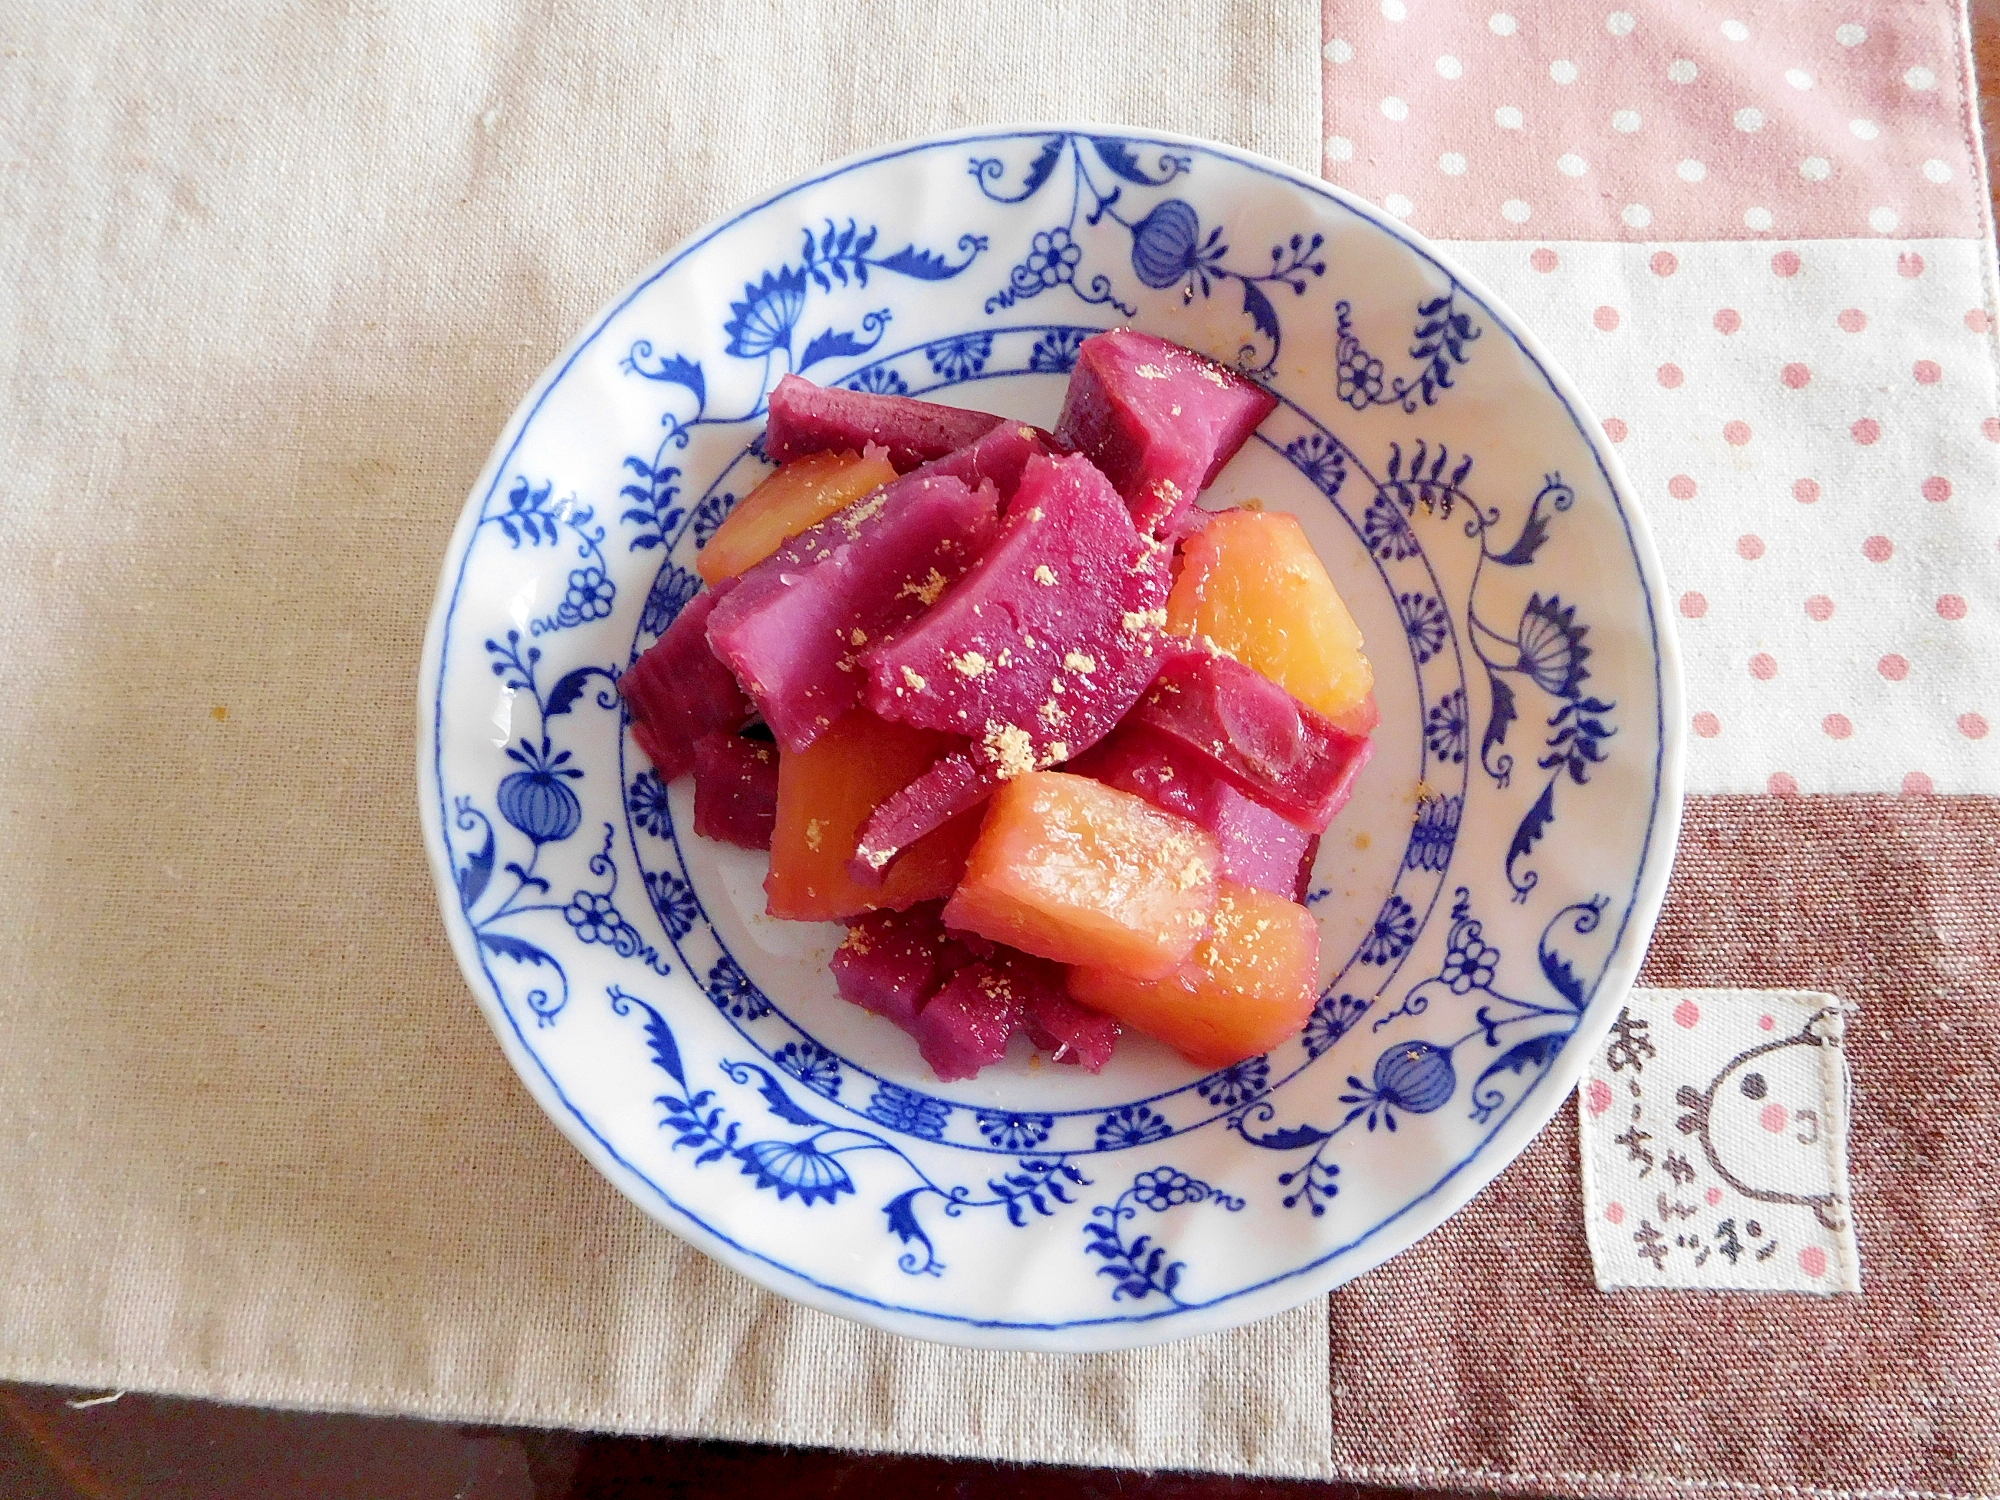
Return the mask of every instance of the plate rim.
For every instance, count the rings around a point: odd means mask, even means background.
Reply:
[[[1515,1161],[1568,1100],[1618,1001],[1635,982],[1666,894],[1682,819],[1686,736],[1682,659],[1661,562],[1644,510],[1594,411],[1566,371],[1512,307],[1431,240],[1346,189],[1254,150],[1176,132],[1083,119],[1067,121],[1008,120],[961,127],[859,150],[788,180],[694,229],[623,285],[548,362],[512,411],[469,490],[444,551],[417,672],[416,812],[447,938],[458,967],[518,1079],[538,1108],[607,1181],[651,1220],[757,1285],[814,1309],[904,1336],[961,1347],[1059,1352],[1113,1352],[1223,1331],[1289,1310],[1367,1273],[1441,1226]],[[1197,149],[1336,202],[1452,278],[1482,305],[1547,381],[1574,421],[1616,505],[1642,582],[1641,601],[1652,634],[1657,713],[1654,801],[1628,906],[1580,1023],[1541,1082],[1471,1156],[1453,1166],[1434,1186],[1358,1236],[1302,1265],[1204,1304],[1052,1325],[960,1318],[896,1308],[825,1284],[727,1238],[667,1195],[593,1130],[519,1034],[517,1023],[479,981],[485,973],[468,928],[452,920],[455,874],[442,829],[430,816],[442,795],[443,748],[436,709],[451,611],[484,503],[542,405],[582,353],[644,290],[717,235],[791,195],[854,170],[953,143],[1060,134],[1113,134],[1140,144]]]

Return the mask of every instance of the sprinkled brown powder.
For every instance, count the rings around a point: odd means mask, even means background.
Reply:
[[[922,605],[927,606],[934,604],[949,582],[936,567],[932,567],[923,580],[908,580],[898,592],[897,598],[914,596]]]
[[[1015,725],[1003,725],[989,721],[982,745],[987,758],[993,763],[1001,780],[1009,780],[1033,770],[1036,766],[1032,743],[1027,730]]]

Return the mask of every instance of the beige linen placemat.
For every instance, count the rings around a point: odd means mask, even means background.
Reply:
[[[1319,162],[1317,8],[1299,3],[1009,4],[987,14],[907,3],[372,3],[223,7],[14,1],[0,6],[0,702],[0,1376],[304,1405],[1072,1461],[1316,1473],[1330,1448],[1325,1300],[1234,1334],[1132,1355],[1081,1359],[969,1354],[891,1339],[780,1301],[686,1249],[596,1178],[515,1083],[447,954],[417,836],[412,779],[417,649],[447,534],[490,443],[536,373],[597,304],[704,219],[826,159],[875,143],[981,119],[1087,115],[1217,137],[1311,168]]]

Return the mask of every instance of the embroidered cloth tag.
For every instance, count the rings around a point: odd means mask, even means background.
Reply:
[[[1849,1207],[1846,1142],[1849,1080],[1844,1054],[1845,1006],[1835,996],[1799,991],[1634,989],[1588,1066],[1578,1093],[1584,1213],[1599,1288],[1651,1287],[1834,1293],[1859,1291],[1859,1260]]]

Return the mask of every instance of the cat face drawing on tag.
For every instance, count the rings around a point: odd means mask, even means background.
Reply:
[[[1836,1044],[1840,1019],[1837,1012],[1824,1011],[1810,1019],[1797,1035],[1742,1051],[1702,1091],[1683,1084],[1675,1100],[1687,1113],[1676,1124],[1683,1134],[1698,1135],[1711,1166],[1738,1192],[1754,1201],[1808,1205],[1828,1229],[1840,1229],[1846,1216],[1835,1165],[1827,1145],[1825,1048]]]

